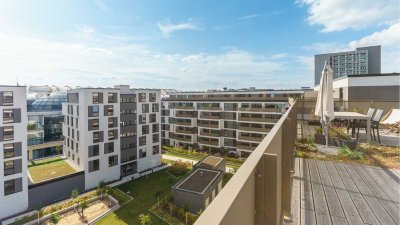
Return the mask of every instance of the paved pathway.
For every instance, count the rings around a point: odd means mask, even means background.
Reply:
[[[392,170],[375,167],[316,160],[296,158],[295,165],[295,173],[292,190],[292,201],[293,225],[359,225],[371,224],[384,225],[393,225],[400,224],[400,191],[399,187],[400,181],[400,173],[396,170]]]

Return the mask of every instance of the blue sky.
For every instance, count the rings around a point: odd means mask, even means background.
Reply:
[[[185,90],[195,90],[227,87],[234,88],[254,86],[260,88],[296,88],[313,85],[313,54],[335,51],[349,50],[359,46],[380,44],[383,48],[382,56],[383,72],[400,72],[400,46],[399,0],[393,0],[346,0],[248,1],[224,1],[220,0],[184,1],[179,0],[165,1],[158,0],[136,1],[77,0],[65,1],[39,0],[35,1],[9,0],[0,0],[0,84],[14,84],[18,78],[20,83],[30,85],[54,84],[76,86],[112,86],[116,84],[129,84],[136,87],[171,88]]]

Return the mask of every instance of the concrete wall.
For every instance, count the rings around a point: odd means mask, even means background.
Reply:
[[[39,204],[48,204],[70,197],[71,193],[73,189],[77,188],[79,192],[83,192],[85,189],[85,175],[83,171],[63,177],[61,177],[56,179],[41,183],[30,185],[28,190],[29,194],[29,207],[33,208]]]
[[[370,74],[377,73],[381,73],[381,46],[368,46],[370,47],[365,47],[357,48],[357,50],[368,50],[368,73]]]

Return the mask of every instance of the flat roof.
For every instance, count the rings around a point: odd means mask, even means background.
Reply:
[[[294,93],[298,93],[303,91],[303,89],[281,89],[277,90],[273,89],[237,89],[231,90],[233,89],[229,89],[227,90],[217,90],[197,91],[182,91],[168,92],[165,94],[174,95],[179,95],[198,94],[243,94],[264,92],[271,93],[285,92],[289,93],[293,92]]]
[[[222,172],[217,170],[212,170],[208,169],[198,168],[176,186],[175,189],[178,189],[201,194],[205,192],[205,191],[214,181]]]
[[[212,169],[216,167],[223,159],[224,158],[213,156],[208,156],[205,158],[196,165],[196,166],[200,166],[201,168]]]

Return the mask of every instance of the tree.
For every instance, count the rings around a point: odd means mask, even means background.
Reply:
[[[159,198],[162,192],[160,191],[156,191],[155,194],[155,196],[157,199],[158,204],[157,205],[159,209]]]
[[[76,202],[76,200],[79,194],[78,190],[76,189],[78,188],[76,188],[72,190],[71,195],[71,199],[72,199],[75,204]],[[76,206],[74,206],[74,210],[76,211]]]
[[[151,223],[151,216],[148,214],[140,214],[139,217],[139,221],[141,225],[150,225]]]
[[[80,203],[81,215],[82,219],[84,216],[84,210],[89,206],[87,201],[85,200]]]
[[[106,183],[105,185],[104,181],[102,181],[98,184],[98,188],[97,189],[99,193],[100,191],[101,199],[103,199],[103,192],[106,188]]]

